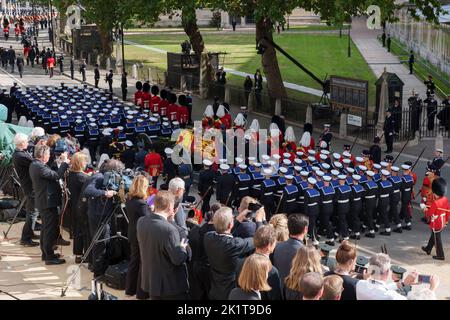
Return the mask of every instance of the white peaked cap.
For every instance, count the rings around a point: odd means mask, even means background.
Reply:
[[[284,174],[287,173],[288,169],[287,171],[287,168],[283,167],[281,167],[280,166],[279,171]]]
[[[273,171],[269,168],[267,168],[263,169],[264,176],[265,175],[272,175]]]
[[[388,163],[383,161],[379,163],[381,164],[380,165],[383,167],[388,167]]]
[[[387,176],[391,175],[389,174],[391,173],[387,170],[383,169],[384,170],[381,170],[382,175]]]
[[[393,166],[391,168],[392,171],[397,172],[400,170],[399,167]]]
[[[244,160],[242,158],[238,157],[237,158],[236,156],[235,161],[238,165],[242,163]]]
[[[219,105],[218,110],[217,108],[216,116],[219,118],[221,118],[225,116],[225,109],[223,105]]]
[[[352,179],[358,181],[362,178],[360,177],[362,176],[358,175],[354,174],[356,175],[352,175]]]
[[[331,174],[334,176],[338,176],[339,175],[339,171],[334,169],[332,171],[331,169]]]
[[[227,164],[223,164],[223,162],[220,166],[220,169],[224,171],[228,171],[230,168],[231,167]]]
[[[305,177],[306,177],[310,174],[306,171],[301,171],[300,174]]]
[[[243,164],[241,164],[240,163],[239,168],[243,170],[247,169],[247,165]]]
[[[347,151],[345,151],[341,154],[345,157],[349,157],[347,158],[351,157],[351,154]]]
[[[164,150],[167,155],[169,155],[173,154],[173,150],[170,148],[165,148],[165,150]]]
[[[403,170],[407,170],[411,169],[411,166],[404,164],[401,166]]]
[[[292,162],[288,159],[284,159],[283,162],[284,165],[288,165],[288,166],[292,164]]]
[[[213,106],[211,105],[207,105],[206,109],[205,110],[204,115],[207,117],[211,117],[211,119],[214,115]]]
[[[311,177],[309,178],[308,179],[308,183],[309,183],[313,185],[315,185],[317,182],[317,180]]]
[[[133,146],[133,142],[129,140],[126,140],[125,143],[126,146],[131,147]]]
[[[275,154],[271,157],[276,160],[280,160],[281,158],[282,157],[278,154]]]
[[[369,170],[369,171],[366,172],[367,175],[371,177],[372,177],[376,174],[374,172]]]
[[[205,159],[204,161],[203,159],[203,164],[206,166],[212,166],[213,162],[211,160],[207,159]]]
[[[359,166],[358,166],[360,170],[365,171],[369,170],[368,169],[366,166],[361,165]]]
[[[245,118],[242,113],[239,113],[236,117],[234,121],[234,125],[235,123],[238,126],[242,126],[242,128],[245,124]]]
[[[295,142],[296,140],[294,132],[294,128],[293,130],[292,126],[289,126],[288,128],[287,126],[284,137],[285,141],[290,142]]]
[[[332,177],[327,175],[325,176],[323,176],[323,180],[329,182],[332,180]]]
[[[286,158],[290,158],[291,156],[291,154],[289,153],[283,153],[283,157]]]
[[[263,155],[261,156],[262,160],[266,161],[270,160],[270,156],[265,154],[266,155]]]

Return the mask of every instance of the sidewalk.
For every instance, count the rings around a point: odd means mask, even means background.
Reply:
[[[426,93],[426,85],[414,75],[410,75],[408,68],[403,65],[398,58],[391,53],[387,52],[387,48],[383,48],[381,44],[377,39],[377,35],[382,31],[378,30],[368,30],[365,17],[353,18],[351,36],[353,41],[372,70],[377,78],[381,76],[386,66],[387,72],[396,73],[404,83],[402,105],[405,110],[409,107],[407,101],[410,96],[413,89],[420,93],[421,98],[424,98]]]

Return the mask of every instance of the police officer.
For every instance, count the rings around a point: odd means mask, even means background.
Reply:
[[[324,176],[323,178],[324,184],[320,191],[321,196],[320,209],[319,221],[320,221],[321,230],[325,230],[325,234],[327,238],[326,244],[333,246],[335,245],[334,239],[334,235],[332,227],[330,220],[333,214],[334,208],[334,203],[333,203],[336,193],[334,188],[331,184],[331,180],[332,180],[331,176]]]
[[[403,227],[404,230],[411,230],[411,201],[414,183],[413,178],[411,174],[411,166],[406,164],[402,165],[403,172],[401,188],[401,205],[400,220],[404,220],[405,224]]]
[[[365,190],[363,186],[359,184],[362,176],[353,173],[352,178],[353,182],[351,186],[352,192],[350,202],[350,212],[348,220],[349,221],[349,225],[352,231],[350,238],[353,239],[360,240],[360,236],[361,224],[360,217],[362,213],[363,207],[363,201],[365,194]]]
[[[385,140],[387,147],[387,151],[386,149],[385,153],[392,153],[393,149],[394,134],[395,122],[394,118],[392,116],[392,110],[388,109],[386,113],[386,116],[383,128],[384,132]]]
[[[373,179],[376,173],[370,170],[366,172],[367,176],[367,182],[364,183],[365,195],[364,194],[365,210],[365,222],[366,226],[370,233],[366,233],[365,236],[371,238],[375,238],[374,220],[375,218],[377,203],[377,199],[379,194],[379,190],[378,185]]]
[[[232,197],[233,191],[235,187],[236,181],[234,175],[230,171],[230,166],[223,163],[219,165],[220,172],[216,180],[216,199],[223,205],[228,206]]]
[[[381,180],[378,184],[379,188],[379,198],[377,210],[379,214],[377,221],[376,230],[379,228],[381,223],[384,225],[385,230],[379,233],[382,235],[389,236],[391,235],[390,221],[389,220],[388,209],[390,201],[390,196],[393,191],[393,186],[390,180],[388,180],[390,173],[386,169],[382,169],[381,174]]]
[[[305,204],[304,202],[305,208],[305,214],[308,216],[309,220],[308,237],[313,241],[313,245],[317,246],[319,243],[316,236],[316,226],[320,211],[320,205],[319,205],[321,198],[319,191],[315,187],[317,180],[311,177],[308,180],[308,187],[305,191],[304,195],[305,199],[304,198]]]
[[[336,202],[336,206],[338,218],[338,227],[339,233],[341,240],[348,240],[349,238],[348,230],[347,217],[350,211],[350,202],[351,194],[352,190],[351,190],[350,186],[346,185],[346,175],[342,174],[338,176],[339,181],[339,185],[336,189],[336,196],[335,198]]]
[[[396,227],[392,230],[397,233],[402,233],[402,226],[399,217],[398,204],[400,203],[401,199],[402,177],[398,176],[399,168],[395,166],[391,166],[391,175],[389,178],[393,186],[391,195],[390,196],[389,211],[390,209],[390,219],[395,222]]]
[[[287,175],[285,176],[286,180],[286,184],[283,189],[283,198],[282,202],[284,205],[284,213],[286,213],[289,217],[289,215],[297,212],[296,200],[298,199],[299,192],[297,186],[293,184],[293,179],[295,178],[291,175]]]
[[[267,219],[270,220],[270,218],[275,212],[275,200],[274,193],[276,190],[276,185],[275,181],[271,178],[273,174],[273,170],[270,168],[264,168],[263,171],[264,179],[261,184],[261,192],[259,198],[260,202],[264,207],[267,215]]]
[[[198,189],[200,195],[203,199],[202,208],[202,214],[204,215],[210,211],[210,199],[214,192],[214,181],[215,175],[213,169],[212,171],[212,166],[213,162],[208,159],[203,160],[204,169],[200,172],[199,176]]]

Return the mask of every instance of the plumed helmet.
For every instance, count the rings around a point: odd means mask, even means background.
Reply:
[[[136,84],[136,89],[138,90],[142,90],[143,86],[142,82],[141,81],[137,81]]]
[[[432,192],[438,196],[440,197],[444,196],[447,192],[447,184],[445,180],[446,179],[440,178],[434,180],[432,184]]]
[[[163,99],[167,99],[168,95],[168,91],[164,89],[163,88],[160,92],[160,97]]]
[[[159,87],[155,85],[153,87],[152,85],[151,92],[153,95],[158,95],[159,93]]]
[[[147,93],[150,92],[150,84],[146,82],[146,83],[143,84],[143,91]]]

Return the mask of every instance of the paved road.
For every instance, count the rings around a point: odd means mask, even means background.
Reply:
[[[70,247],[64,248],[63,254],[69,263],[65,265],[47,267],[41,263],[39,249],[33,248],[22,248],[17,243],[21,228],[21,223],[13,227],[10,237],[10,241],[2,240],[0,244],[0,253],[2,257],[0,264],[0,289],[7,291],[24,299],[60,299],[61,286],[67,279],[67,269],[74,261]],[[363,239],[357,243],[359,254],[369,255],[374,252],[380,252],[380,247],[385,244],[394,262],[405,267],[409,270],[417,269],[419,272],[427,274],[432,273],[438,274],[441,279],[441,286],[438,292],[439,299],[450,299],[450,279],[447,262],[435,261],[420,251],[420,247],[429,237],[428,227],[419,221],[421,215],[419,211],[415,211],[413,230],[400,235],[394,234],[390,237],[379,236],[375,239]],[[42,69],[26,67],[24,79],[17,79],[18,74],[10,75],[4,70],[0,70],[0,86],[10,86],[14,80],[24,85],[58,85],[62,81],[69,84],[80,83],[58,75],[51,79],[44,75]],[[82,290],[69,290],[65,299],[86,299],[89,293],[91,275],[83,266],[81,284]],[[194,119],[200,119],[206,105],[212,102],[194,98]],[[270,120],[260,115],[250,114],[249,121],[255,118],[259,119],[262,128],[268,128]],[[444,246],[447,257],[450,256],[449,233],[447,229],[443,235]],[[400,155],[399,162],[414,159],[419,152],[407,152],[408,154]],[[424,172],[426,164],[425,158],[419,162],[416,171],[420,177]],[[333,139],[333,148],[339,151],[344,143],[349,141]],[[299,140],[303,123],[297,123],[294,130]],[[448,164],[443,171],[443,176],[450,182],[450,172]],[[359,154],[365,146],[355,145],[354,154]],[[120,80],[114,82],[115,93],[119,93]],[[93,81],[92,71],[88,71],[88,83]],[[5,223],[0,223],[0,232],[6,230],[7,226]],[[108,289],[119,297],[124,298],[123,293]],[[434,143],[424,142],[432,145],[426,153],[429,157]],[[238,111],[237,106],[232,106],[233,117]],[[4,295],[0,294],[0,299],[11,299]],[[196,194],[195,186],[192,190],[192,194]],[[315,134],[316,142],[319,134]],[[102,82],[103,87],[107,86]]]

